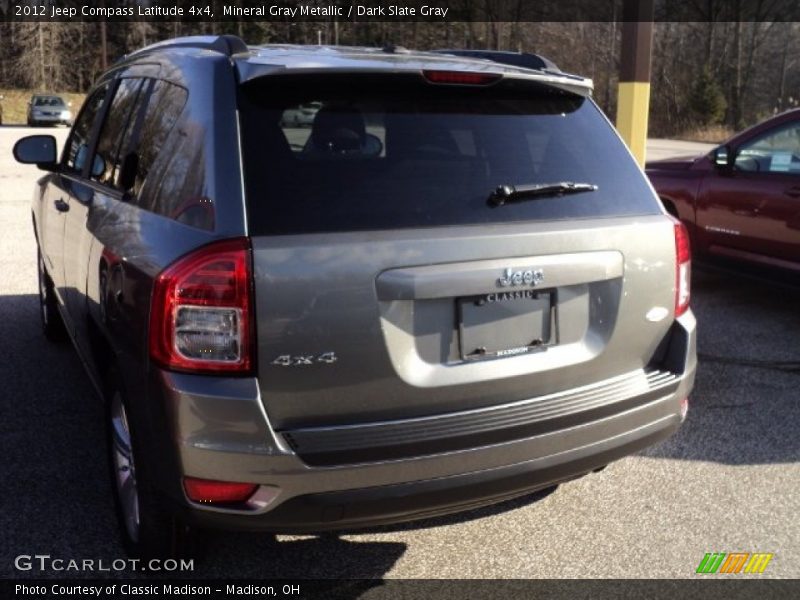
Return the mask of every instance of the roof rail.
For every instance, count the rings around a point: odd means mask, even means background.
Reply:
[[[553,62],[546,58],[536,54],[516,52],[470,49],[438,49],[431,51],[437,53],[468,57],[485,59],[502,64],[530,69],[560,72],[560,70]]]
[[[228,56],[248,51],[248,46],[242,39],[236,36],[227,35],[209,36],[191,36],[174,38],[155,43],[130,53],[124,56],[122,60],[153,51],[174,48],[193,48],[211,50],[222,54]]]

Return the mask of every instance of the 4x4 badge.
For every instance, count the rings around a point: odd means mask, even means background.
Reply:
[[[544,281],[543,269],[533,269],[521,271],[515,271],[511,268],[507,268],[504,272],[503,276],[496,281],[502,287],[525,285],[536,286]]]
[[[334,364],[337,360],[337,355],[333,352],[326,352],[317,356],[311,355],[283,355],[279,356],[271,362],[272,365],[288,367],[291,366],[303,366],[312,365],[316,363],[329,364]]]

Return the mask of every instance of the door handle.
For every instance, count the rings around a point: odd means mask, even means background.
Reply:
[[[787,195],[795,198],[800,197],[800,186],[794,186],[789,188],[788,188],[783,192]]]
[[[55,199],[54,204],[55,208],[60,212],[67,212],[69,209],[69,204],[62,199],[60,198],[56,200]]]

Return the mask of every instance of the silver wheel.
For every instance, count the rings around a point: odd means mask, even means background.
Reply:
[[[112,463],[114,470],[116,490],[122,515],[127,532],[130,538],[134,543],[138,541],[140,524],[139,501],[137,486],[135,465],[132,449],[131,438],[127,415],[120,393],[117,391],[112,398],[110,410],[112,443]]]

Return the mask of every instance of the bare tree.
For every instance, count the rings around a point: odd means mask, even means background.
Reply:
[[[520,20],[537,8],[526,0],[512,0],[507,4],[517,19],[514,23],[489,0],[451,0],[453,5],[474,18],[460,22],[394,22],[329,20],[325,22],[150,22],[146,23],[90,22],[0,22],[0,87],[85,92],[101,71],[124,54],[155,41],[183,35],[233,33],[252,43],[318,43],[318,35],[326,43],[378,46],[390,43],[421,49],[454,47],[495,49],[539,53],[553,60],[564,70],[594,78],[596,99],[607,113],[614,115],[620,46],[620,28],[613,18],[618,1],[602,0],[612,16],[612,22],[527,22]],[[721,85],[727,106],[726,122],[738,127],[795,104],[800,95],[800,24],[773,22],[787,17],[776,14],[777,0],[689,0],[700,22],[656,22],[654,37],[650,127],[656,135],[674,135],[691,126],[690,96],[701,76],[710,78],[709,89]],[[244,0],[232,0],[238,5],[245,5]]]

